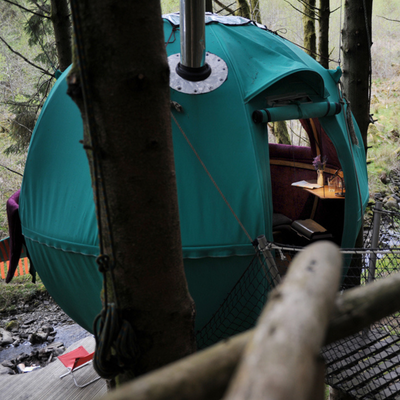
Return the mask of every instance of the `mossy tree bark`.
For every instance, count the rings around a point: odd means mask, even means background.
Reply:
[[[278,121],[268,124],[270,131],[276,138],[278,144],[286,144],[290,145],[291,141],[289,133],[287,127],[286,121]]]
[[[351,109],[360,129],[364,144],[365,149],[367,149],[367,133],[370,120],[370,88],[371,66],[371,32],[372,0],[345,0],[345,13],[343,29],[343,76],[344,92],[351,105]]]
[[[104,191],[107,197],[112,242],[106,231],[108,225],[105,216],[98,222],[104,233],[102,240],[106,253],[111,254],[110,243],[113,244],[115,287],[122,317],[133,327],[140,353],[137,361],[126,366],[126,371],[116,378],[119,383],[160,367],[195,351],[194,322],[194,303],[188,291],[183,265],[170,117],[169,72],[162,27],[160,1],[154,0],[142,1],[140,13],[137,12],[137,5],[129,2],[79,0],[71,3],[74,19],[78,13],[80,22],[74,27],[75,35],[82,38],[83,60],[88,79],[82,83],[80,71],[75,65],[69,77],[70,94],[80,107],[86,128],[88,120],[82,100],[82,86],[85,94],[90,93],[92,114],[89,137],[86,129],[84,139],[93,174],[93,155],[98,161],[102,170]],[[89,147],[96,135],[99,150],[94,153]]]
[[[237,12],[236,10],[236,15],[241,16],[245,18],[250,18],[250,8],[248,3],[247,0],[237,0],[238,8]]]
[[[70,12],[67,0],[51,0],[51,19],[53,24],[60,71],[62,72],[72,63],[71,28]]]
[[[311,57],[316,58],[316,35],[315,20],[316,0],[303,0],[304,7],[303,18],[304,42],[304,46],[305,50]]]
[[[251,14],[251,19],[259,23],[263,23],[261,21],[261,12],[259,2],[259,0],[250,0]]]
[[[318,19],[319,23],[318,51],[318,60],[321,65],[325,68],[329,69],[329,30],[330,8],[330,0],[320,0],[319,5]]]

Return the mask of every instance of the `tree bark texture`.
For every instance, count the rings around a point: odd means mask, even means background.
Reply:
[[[69,9],[67,0],[51,0],[51,19],[53,24],[58,58],[60,71],[62,72],[71,65],[72,61],[71,29],[70,11]]]
[[[304,46],[305,50],[311,57],[316,58],[316,37],[315,18],[316,0],[304,0],[303,28],[304,32]]]
[[[261,399],[286,400],[310,400],[316,384],[316,377],[320,377],[318,372],[321,366],[318,361],[338,288],[341,273],[342,259],[337,246],[328,242],[321,242],[310,245],[306,252],[299,253],[295,258],[282,285],[278,287],[270,297],[257,325],[253,338],[246,346],[243,358],[223,400]],[[314,399],[323,398],[323,385],[318,386],[322,391]]]
[[[291,141],[289,133],[287,127],[286,121],[277,121],[272,123],[272,132],[275,137],[276,137],[278,145],[279,144],[286,144],[290,145]]]
[[[259,0],[250,0],[251,14],[251,19],[259,23],[262,23],[261,18],[261,12],[260,7]]]
[[[247,343],[254,343],[253,337],[255,329],[253,329],[222,342],[159,370],[141,377],[106,396],[104,400],[126,400],[130,399],[141,400],[185,400],[189,398],[193,400],[219,400],[229,383]],[[326,345],[355,333],[369,326],[371,322],[377,321],[400,310],[400,272],[368,285],[351,289],[341,294],[336,295],[332,316],[324,343]],[[296,331],[303,329],[303,325],[296,327]],[[279,290],[287,283],[285,278]],[[283,318],[290,318],[290,317],[285,311]],[[302,369],[304,364],[299,359],[299,364]],[[293,380],[290,375],[288,381]],[[318,399],[312,396],[312,400]],[[351,325],[350,329],[345,327]]]
[[[195,351],[194,322],[194,303],[188,291],[183,265],[170,117],[169,88],[169,69],[166,55],[159,0],[142,1],[139,13],[135,3],[109,0],[94,1],[82,0],[74,3],[73,12],[78,12],[81,23],[79,28],[83,41],[84,59],[88,75],[88,82],[84,82],[92,100],[93,124],[90,128],[91,139],[86,135],[84,141],[90,161],[95,156],[101,166],[110,224],[103,213],[100,223],[105,251],[114,259],[115,292],[121,311],[121,315],[134,329],[136,338],[132,338],[140,349],[139,360],[127,367],[126,375],[119,375],[119,382],[163,366]],[[69,79],[72,94],[80,107],[86,126],[87,121],[80,97],[81,77],[75,68]],[[95,155],[89,148],[95,135],[100,149]],[[107,288],[113,298],[113,289],[110,283]],[[99,181],[92,168],[92,177]],[[108,273],[108,283],[113,275]]]
[[[329,31],[330,9],[330,0],[319,0],[319,26],[318,49],[318,61],[324,68],[329,69]]]
[[[328,328],[326,341],[330,343],[345,337],[356,333],[364,327],[373,323],[400,310],[400,273],[395,273],[386,278],[363,287],[359,287],[345,291],[342,295],[338,295],[336,300],[334,312]]]
[[[367,133],[370,120],[370,92],[371,58],[372,33],[371,29],[372,0],[345,0],[345,11],[343,29],[343,42],[342,46],[343,54],[343,75],[344,93],[351,106],[352,111],[360,129],[364,144],[365,149],[367,149]]]
[[[250,8],[248,3],[247,0],[237,0],[238,10],[236,11],[236,15],[241,16],[245,18],[250,18]]]

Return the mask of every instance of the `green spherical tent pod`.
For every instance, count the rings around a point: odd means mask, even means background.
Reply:
[[[196,328],[200,330],[205,326],[243,274],[254,256],[254,247],[237,220],[241,222],[252,239],[262,234],[273,241],[273,213],[285,204],[272,191],[278,186],[271,165],[272,154],[265,123],[255,124],[252,119],[253,111],[266,109],[269,99],[302,95],[314,104],[341,103],[337,84],[339,72],[327,71],[293,44],[243,18],[207,15],[206,20],[207,56],[222,60],[228,69],[217,89],[190,94],[171,88],[171,99],[174,103],[172,124],[184,262],[189,288],[197,307]],[[37,122],[29,150],[20,198],[20,217],[27,247],[38,272],[52,296],[73,319],[90,331],[95,317],[101,309],[100,295],[102,279],[95,262],[98,251],[98,234],[88,162],[81,144],[83,128],[79,110],[67,94],[66,71],[56,82]],[[319,127],[329,139],[335,149],[346,183],[346,197],[343,201],[343,220],[340,243],[344,247],[353,247],[360,226],[364,208],[368,199],[367,176],[364,149],[348,133],[344,106],[339,114],[318,118]],[[176,33],[179,18],[176,14],[164,17],[164,32],[169,57],[180,53],[180,38]],[[257,314],[265,301],[266,292],[260,292],[251,300],[256,307],[250,313]],[[257,315],[251,315],[248,322],[230,331],[235,332],[248,328]],[[354,131],[359,143],[363,143],[356,125]],[[256,279],[265,280],[264,272],[258,271]],[[221,196],[210,177],[215,181],[225,200]],[[282,107],[280,118],[285,119],[285,111]],[[302,114],[298,117],[309,118],[314,116]],[[199,157],[207,168],[207,173],[200,162]],[[236,220],[227,202],[236,214]]]

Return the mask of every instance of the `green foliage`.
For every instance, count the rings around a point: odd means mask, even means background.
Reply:
[[[51,11],[50,4],[48,0],[43,1],[39,6],[35,0],[30,0],[29,2],[33,10],[39,14],[31,14],[29,18],[28,17],[24,26],[24,31],[29,35],[28,43],[30,47],[39,46],[42,51],[38,53],[34,59],[34,61],[39,62],[51,69],[56,70],[57,58],[56,49],[53,36],[54,36],[53,26],[51,20],[49,19]]]
[[[371,112],[376,120],[375,124],[370,125],[368,132],[368,145],[372,147],[368,151],[368,166],[370,193],[388,191],[381,179],[386,173],[387,177],[391,171],[397,169],[399,165],[400,145],[399,147],[400,129],[400,106],[398,99],[400,88],[400,78],[393,79],[380,79],[374,80],[372,90]]]
[[[180,4],[179,0],[163,0],[162,2],[161,0],[162,13],[165,14],[176,12],[179,12],[179,4]]]
[[[2,39],[0,43],[0,89],[2,93],[0,104],[0,130],[7,132],[12,140],[6,150],[7,154],[14,153],[26,153],[34,125],[44,101],[49,91],[51,78],[42,71],[46,70],[53,74],[57,60],[52,24],[50,18],[50,0],[43,0],[38,2],[33,0],[24,0],[13,4],[0,2],[0,9],[4,12],[0,17],[1,31],[0,35]],[[42,69],[37,69],[26,61],[23,57]]]
[[[14,277],[12,281],[8,285],[2,280],[0,280],[0,311],[11,311],[16,308],[16,304],[21,304],[25,303],[29,301],[37,295],[46,292],[46,290],[40,278],[38,278],[35,284],[31,282],[31,275],[24,275],[22,276]]]

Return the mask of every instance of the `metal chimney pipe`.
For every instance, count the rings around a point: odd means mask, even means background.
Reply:
[[[205,61],[205,55],[206,51],[205,44],[205,0],[180,0],[180,29],[181,51],[181,61],[177,66],[176,71],[181,78],[191,81],[200,81],[205,79],[211,74],[211,68]]]

